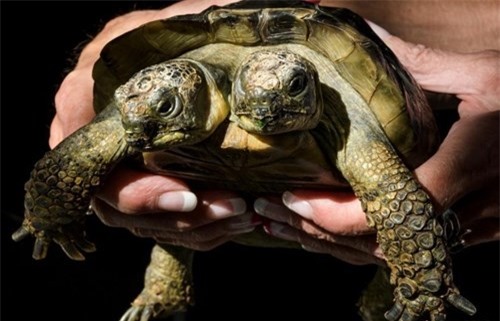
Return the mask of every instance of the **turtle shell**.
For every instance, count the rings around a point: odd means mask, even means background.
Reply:
[[[410,167],[415,167],[428,157],[435,145],[436,129],[432,114],[420,89],[387,46],[382,42],[361,17],[348,9],[319,6],[304,2],[286,3],[279,1],[245,1],[222,7],[213,6],[198,14],[183,15],[148,23],[117,38],[105,46],[94,68],[94,105],[97,113],[112,101],[115,88],[127,81],[135,72],[148,66],[181,56],[197,57],[225,70],[231,78],[232,68],[240,60],[238,53],[264,47],[292,45],[302,54],[305,50],[327,61],[354,89],[368,104],[391,141]],[[318,69],[319,75],[328,78],[328,69]],[[232,52],[222,55],[216,55],[222,51],[219,46]],[[228,57],[233,57],[232,62],[227,62]]]

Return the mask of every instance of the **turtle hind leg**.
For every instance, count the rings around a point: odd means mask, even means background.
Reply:
[[[192,250],[178,247],[163,245],[157,245],[152,249],[151,261],[146,270],[144,289],[133,302],[131,307],[125,313],[119,321],[147,321],[151,319],[165,318],[177,312],[185,311],[194,301],[191,270],[193,254]]]

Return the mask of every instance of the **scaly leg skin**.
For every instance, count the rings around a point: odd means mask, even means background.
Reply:
[[[353,149],[350,154],[351,169],[348,178],[362,203],[369,226],[377,228],[377,240],[385,255],[391,272],[390,283],[395,286],[394,294],[395,300],[393,307],[384,314],[387,320],[413,321],[420,320],[428,314],[431,321],[441,321],[446,319],[445,302],[449,303],[467,314],[472,315],[476,312],[474,305],[460,295],[458,290],[453,283],[451,261],[445,241],[443,229],[436,217],[430,198],[413,177],[411,173],[388,144],[376,141],[363,148]]]
[[[117,162],[125,156],[128,151],[121,128],[120,119],[118,111],[114,106],[110,106],[104,111],[91,123],[69,136],[54,149],[46,153],[43,158],[36,163],[29,180],[25,185],[26,194],[25,199],[25,216],[22,226],[11,236],[16,242],[31,234],[36,237],[33,253],[33,258],[42,259],[46,257],[49,246],[52,242],[57,243],[70,258],[83,261],[84,257],[80,251],[91,252],[95,250],[94,245],[86,240],[84,228],[85,218],[89,208],[91,195]]]
[[[156,245],[153,249],[151,256],[151,261],[146,270],[145,277],[145,285],[142,291],[119,321],[147,321],[151,318],[163,318],[172,315],[173,313],[185,311],[189,305],[193,305],[194,301],[191,268],[192,267],[193,251],[188,249],[166,245]]]

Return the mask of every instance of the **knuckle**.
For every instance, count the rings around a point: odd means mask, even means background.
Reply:
[[[135,188],[132,186],[126,186],[119,191],[119,196],[116,205],[119,211],[126,214],[134,214],[150,212],[156,209],[154,197],[154,193],[148,193]]]
[[[497,100],[500,95],[500,75],[498,72],[498,67],[500,63],[500,51],[492,50],[486,50],[479,53],[476,61],[479,65],[479,70],[477,74],[478,78],[476,84],[479,94],[487,96],[493,94]]]
[[[59,88],[55,95],[55,106],[58,112],[63,111],[67,109],[71,109],[74,102],[72,96],[77,85],[77,80],[79,77],[79,73],[77,70],[73,70],[66,75]]]
[[[411,71],[409,72],[414,72],[420,69],[423,65],[424,67],[432,54],[432,49],[428,48],[420,44],[416,44],[418,45],[413,46],[407,50],[406,54],[404,59],[406,67]]]
[[[118,28],[122,29],[122,26],[127,24],[129,19],[133,18],[138,13],[134,12],[130,12],[116,17],[106,22],[102,30],[104,32],[109,32],[110,30],[114,30]]]
[[[439,51],[433,49],[421,44],[413,44],[407,43],[401,40],[395,42],[397,45],[396,50],[398,57],[406,68],[412,73],[414,73],[422,69],[422,67],[427,65],[432,62],[436,55]]]

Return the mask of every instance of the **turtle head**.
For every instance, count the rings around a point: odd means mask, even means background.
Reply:
[[[265,49],[250,54],[240,66],[236,73],[232,88],[231,99],[231,120],[237,123],[242,128],[249,132],[257,134],[276,134],[299,130],[306,130],[316,127],[323,110],[318,74],[314,65],[304,58],[286,49]]]
[[[207,138],[226,117],[229,112],[229,108],[211,71],[196,61],[185,59],[175,59],[145,68],[134,75],[130,80],[115,91],[115,101],[121,114],[127,142],[130,146],[142,151],[162,149],[178,145],[192,144]]]

